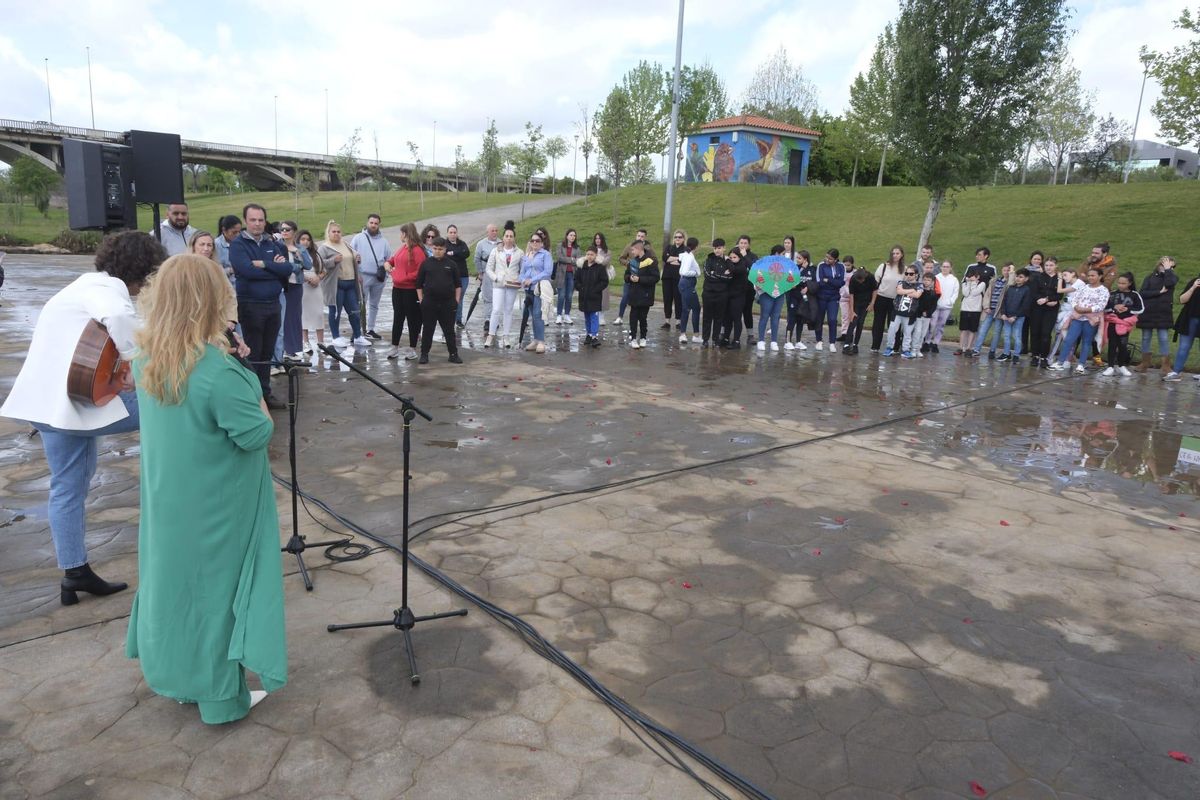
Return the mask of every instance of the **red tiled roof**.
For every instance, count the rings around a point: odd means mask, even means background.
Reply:
[[[780,122],[759,116],[749,115],[738,115],[709,122],[701,126],[700,130],[731,127],[754,127],[786,133],[811,136],[821,136],[821,132]]]

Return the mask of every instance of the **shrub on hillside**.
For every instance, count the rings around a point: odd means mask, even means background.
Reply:
[[[76,231],[67,229],[60,232],[50,243],[54,246],[68,251],[73,254],[85,255],[94,253],[103,236],[100,232],[92,231]]]

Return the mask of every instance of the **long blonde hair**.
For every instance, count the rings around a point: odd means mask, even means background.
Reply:
[[[205,345],[212,344],[225,351],[227,345],[224,334],[229,320],[236,317],[236,303],[231,286],[218,262],[193,254],[180,254],[166,260],[138,297],[139,311],[145,324],[136,336],[139,360],[143,361],[139,384],[147,393],[163,404],[178,404],[184,399],[187,379],[203,353]]]

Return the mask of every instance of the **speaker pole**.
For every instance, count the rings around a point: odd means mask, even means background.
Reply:
[[[152,235],[161,245],[161,225],[160,206],[158,202],[152,203],[153,211],[153,226]]]

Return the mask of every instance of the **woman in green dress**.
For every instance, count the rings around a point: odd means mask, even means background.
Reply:
[[[256,376],[227,353],[226,321],[236,317],[233,290],[216,262],[188,253],[168,259],[138,299],[144,326],[139,335],[134,374],[142,410],[139,581],[128,628],[126,655],[139,659],[146,682],[156,693],[184,702],[197,702],[202,721],[212,724],[240,720],[264,694],[248,691],[244,671],[256,672],[266,692],[285,685],[287,668],[279,526],[267,452],[273,428]]]

